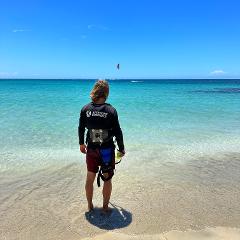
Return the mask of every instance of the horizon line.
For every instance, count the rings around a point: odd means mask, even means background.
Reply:
[[[103,78],[103,79],[111,81],[126,80],[240,80],[240,76],[239,78]],[[85,81],[93,80],[97,80],[101,78],[0,78],[0,80],[87,80]]]

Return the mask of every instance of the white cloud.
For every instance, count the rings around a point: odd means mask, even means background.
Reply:
[[[221,75],[226,74],[226,72],[222,70],[218,69],[220,70],[215,70],[210,73],[212,75]]]
[[[88,27],[88,29],[91,29],[95,26],[91,24],[90,24],[86,27]]]
[[[110,29],[109,28],[105,26],[101,25],[89,24],[87,27],[89,30],[94,29],[106,31]]]
[[[0,77],[14,77],[18,75],[18,72],[0,72]]]
[[[26,32],[31,30],[28,29],[16,29],[12,30],[13,33],[22,32]]]

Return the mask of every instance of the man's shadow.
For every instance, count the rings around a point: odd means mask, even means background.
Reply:
[[[110,208],[110,212],[106,213],[103,212],[102,209],[98,208],[94,208],[92,211],[88,212],[85,213],[85,216],[89,223],[101,229],[110,230],[122,228],[128,226],[132,221],[132,214],[119,206],[118,206],[114,204],[110,203],[112,207]]]

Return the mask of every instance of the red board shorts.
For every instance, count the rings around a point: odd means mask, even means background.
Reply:
[[[101,159],[100,152],[98,148],[94,149],[90,148],[87,148],[86,158],[87,170],[91,172],[97,173],[99,169],[99,166],[101,166]],[[113,148],[112,161],[112,168],[115,169],[115,155],[114,150]]]

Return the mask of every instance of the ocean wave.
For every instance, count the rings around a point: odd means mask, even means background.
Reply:
[[[203,93],[240,93],[240,88],[213,88],[215,89],[203,90],[198,90],[192,91],[190,92]]]

